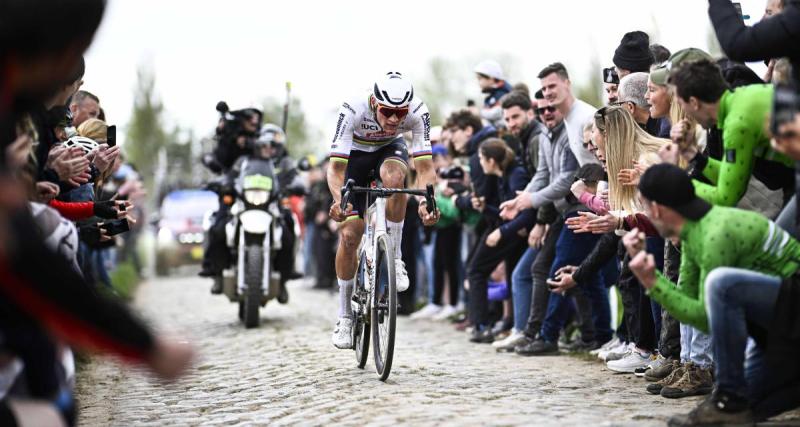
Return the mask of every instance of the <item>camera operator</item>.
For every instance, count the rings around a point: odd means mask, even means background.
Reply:
[[[306,190],[298,171],[297,162],[289,156],[286,147],[286,136],[283,130],[277,125],[269,123],[263,126],[255,143],[260,149],[260,154],[264,157],[272,160],[281,192],[282,199],[287,199],[292,196],[302,196],[306,194]],[[294,270],[294,253],[296,237],[294,230],[295,224],[290,204],[281,202],[279,209],[281,213],[282,245],[277,254],[275,261],[281,276],[281,289],[277,300],[283,304],[288,303],[288,293],[285,285],[286,281],[297,276]]]
[[[217,145],[212,153],[206,154],[203,158],[203,162],[212,172],[223,175],[223,179],[219,182],[212,183],[209,188],[218,193],[220,198],[219,209],[212,216],[204,253],[202,268],[199,274],[202,277],[216,277],[230,262],[229,255],[225,242],[225,224],[230,220],[230,209],[223,201],[224,195],[230,193],[230,189],[224,184],[231,181],[225,177],[240,157],[252,152],[254,140],[258,134],[264,113],[254,108],[248,108],[229,112],[228,105],[221,101],[216,108],[222,115],[216,130]],[[216,281],[211,293],[218,294],[222,292],[221,286]]]
[[[730,0],[709,0],[709,15],[722,49],[730,59],[741,62],[763,60],[782,57],[789,57],[792,65],[792,75],[795,83],[800,82],[800,0],[787,0],[783,11],[759,22],[751,27],[745,26],[740,13]]]

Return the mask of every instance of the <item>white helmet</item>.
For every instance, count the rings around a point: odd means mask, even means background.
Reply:
[[[414,96],[413,85],[398,72],[388,72],[385,76],[375,82],[374,87],[373,96],[378,104],[394,108],[401,108],[409,106]]]
[[[76,135],[70,138],[62,144],[67,148],[78,147],[83,150],[85,154],[87,154],[98,148],[99,144],[95,141],[89,138],[84,137]]]

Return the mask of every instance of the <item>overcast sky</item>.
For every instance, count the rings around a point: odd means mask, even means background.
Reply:
[[[591,77],[587,75],[593,54],[610,67],[612,54],[624,32],[641,29],[650,33],[652,40],[674,51],[691,46],[706,48],[710,29],[706,0],[664,0],[451,1],[412,0],[402,1],[316,1],[296,0],[288,2],[245,0],[111,0],[101,27],[88,53],[84,89],[97,93],[110,121],[124,127],[130,118],[137,68],[145,64],[155,71],[157,89],[168,113],[167,122],[193,129],[196,135],[209,135],[216,121],[215,103],[226,99],[232,108],[257,105],[269,95],[283,99],[285,82],[291,80],[294,93],[303,101],[309,123],[326,135],[333,130],[334,113],[343,100],[364,92],[374,78],[389,69],[405,72],[416,83],[426,75],[428,61],[435,56],[458,61],[504,56],[513,58],[512,83],[522,81],[538,89],[537,73],[543,66],[556,61],[564,61],[577,84]],[[750,25],[763,14],[764,0],[743,0],[744,13],[751,15]],[[464,94],[480,98],[469,63],[455,71],[468,79]]]

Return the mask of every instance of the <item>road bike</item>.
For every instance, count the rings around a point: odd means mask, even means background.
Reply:
[[[386,216],[386,198],[396,194],[405,194],[425,197],[428,212],[434,212],[436,208],[432,184],[428,185],[426,190],[383,188],[378,180],[373,187],[357,187],[354,180],[348,180],[342,190],[341,206],[344,213],[352,195],[366,192],[368,208],[364,218],[366,229],[358,250],[357,267],[351,305],[353,318],[353,343],[358,367],[363,369],[366,364],[371,338],[373,342],[373,356],[377,372],[382,382],[387,379],[391,371],[396,333],[397,296],[394,247],[387,229]]]

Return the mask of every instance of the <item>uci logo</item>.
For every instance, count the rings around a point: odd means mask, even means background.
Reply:
[[[381,129],[376,125],[373,125],[364,123],[361,124],[361,129],[366,130],[377,131]]]

